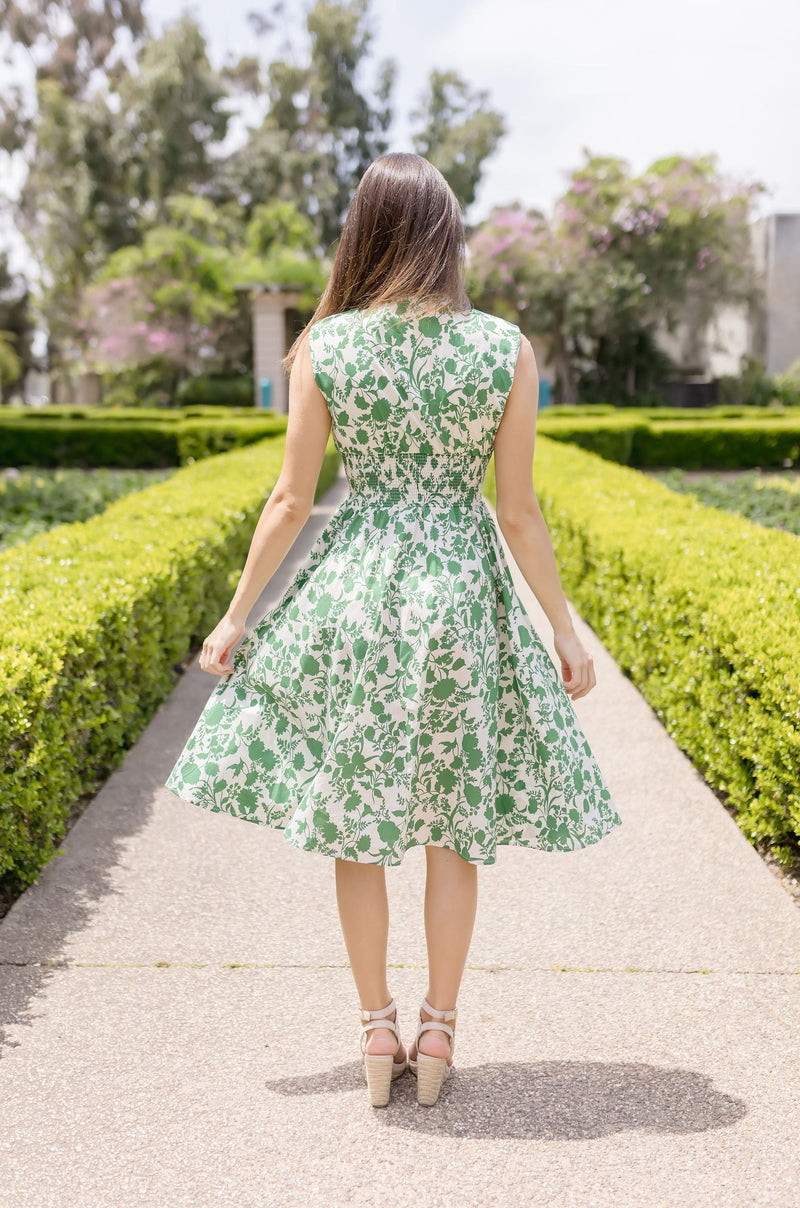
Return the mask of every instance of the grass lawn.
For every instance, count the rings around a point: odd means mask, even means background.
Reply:
[[[677,492],[693,495],[702,503],[743,517],[765,527],[774,528],[800,535],[800,472],[794,469],[781,472],[765,472],[757,469],[726,471],[688,471],[675,468],[666,470],[653,470],[648,472],[671,489]]]
[[[60,524],[83,521],[102,511],[117,498],[142,489],[154,482],[168,478],[175,470],[135,470],[100,468],[89,470],[68,468],[51,470],[35,468],[8,469],[0,473],[0,551],[25,541]]]

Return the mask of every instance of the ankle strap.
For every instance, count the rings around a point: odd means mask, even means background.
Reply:
[[[450,1019],[455,1019],[457,1012],[456,1008],[445,1011],[439,1011],[432,1007],[428,1000],[423,998],[422,1008],[435,1019],[442,1021],[446,1021]]]
[[[374,1019],[384,1019],[391,1015],[396,1009],[395,1001],[393,997],[389,1004],[385,1007],[379,1010],[367,1010],[361,1009],[362,1023]]]

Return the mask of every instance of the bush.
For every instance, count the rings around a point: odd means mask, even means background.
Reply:
[[[45,470],[38,468],[17,474],[14,478],[0,477],[0,549],[23,542],[60,524],[83,521],[104,510],[111,502],[124,495],[144,488],[174,472],[170,470],[152,471],[110,469],[104,467],[89,471],[69,469]]]
[[[731,469],[755,467],[783,467],[800,459],[800,420],[794,412],[756,420],[733,418],[688,419],[668,417],[662,420],[636,415],[589,417],[549,416],[545,411],[538,421],[539,431],[552,439],[578,445],[609,460],[638,467],[678,467],[686,469]]]
[[[187,416],[166,420],[125,420],[118,417],[73,419],[29,417],[0,419],[0,465],[156,468],[185,464],[190,458],[199,459],[286,432],[287,414],[263,412],[252,415],[223,417]]]
[[[760,471],[744,471],[733,479],[712,474],[688,477],[684,471],[673,468],[668,470],[655,472],[662,483],[677,492],[692,495],[704,504],[745,517],[763,527],[777,528],[800,536],[800,492],[797,485],[774,476],[763,475]]]
[[[175,402],[182,406],[193,405],[208,405],[230,407],[253,407],[254,391],[254,384],[252,376],[241,375],[223,378],[208,375],[185,379],[175,392]]]
[[[675,493],[651,478],[542,436],[537,442],[534,470],[537,495],[551,533],[565,591],[712,787],[724,793],[749,841],[770,847],[784,863],[797,857],[800,832],[800,668],[796,654],[800,640],[800,542],[791,534],[768,530]],[[490,463],[484,491],[494,499],[494,463]]]
[[[270,410],[257,409],[251,405],[243,407],[224,407],[199,404],[180,408],[137,407],[133,408],[90,406],[80,408],[56,405],[43,407],[9,406],[0,408],[0,424],[13,424],[18,421],[51,420],[71,420],[99,422],[120,422],[126,424],[146,422],[169,423],[181,422],[189,417],[204,416],[228,421],[232,415],[239,419],[257,419],[283,414]]]
[[[174,395],[179,374],[178,366],[167,357],[154,355],[135,365],[119,369],[109,370],[101,374],[103,403],[117,406],[135,408],[142,405],[165,406],[170,404]]]
[[[83,793],[94,791],[123,757],[175,683],[175,667],[218,621],[233,594],[257,519],[279,475],[285,441],[269,440],[178,471],[167,481],[124,498],[86,522],[62,526],[0,556],[0,783],[4,808],[0,814],[0,888],[16,889],[32,882],[64,833],[71,807]],[[330,439],[316,493],[319,497],[336,476],[339,455]]]

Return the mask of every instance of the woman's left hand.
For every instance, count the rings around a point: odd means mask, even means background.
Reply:
[[[211,634],[205,639],[199,661],[201,669],[212,674],[223,675],[231,673],[234,669],[233,665],[228,662],[231,650],[244,632],[244,623],[235,621],[226,614],[218,624]]]

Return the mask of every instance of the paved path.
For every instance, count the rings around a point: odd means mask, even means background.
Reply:
[[[61,850],[0,925],[0,1208],[223,1208],[575,1206],[594,1208],[761,1205],[794,1208],[800,1201],[800,912],[591,632],[578,623],[595,659],[599,686],[575,706],[618,802],[624,824],[594,848],[566,854],[501,848],[497,864],[480,870],[478,919],[460,997],[458,1068],[432,1110],[416,1106],[414,1077],[403,1075],[388,1109],[369,1108],[359,1063],[357,1003],[336,913],[332,861],[293,849],[280,834],[182,803],[160,786],[215,681],[193,664],[138,744],[69,833]],[[408,1038],[426,981],[422,902],[425,853],[412,848],[399,868],[389,869],[391,985]],[[318,507],[262,601],[276,599],[346,488],[341,478]],[[521,598],[549,643],[549,627],[520,576]]]

